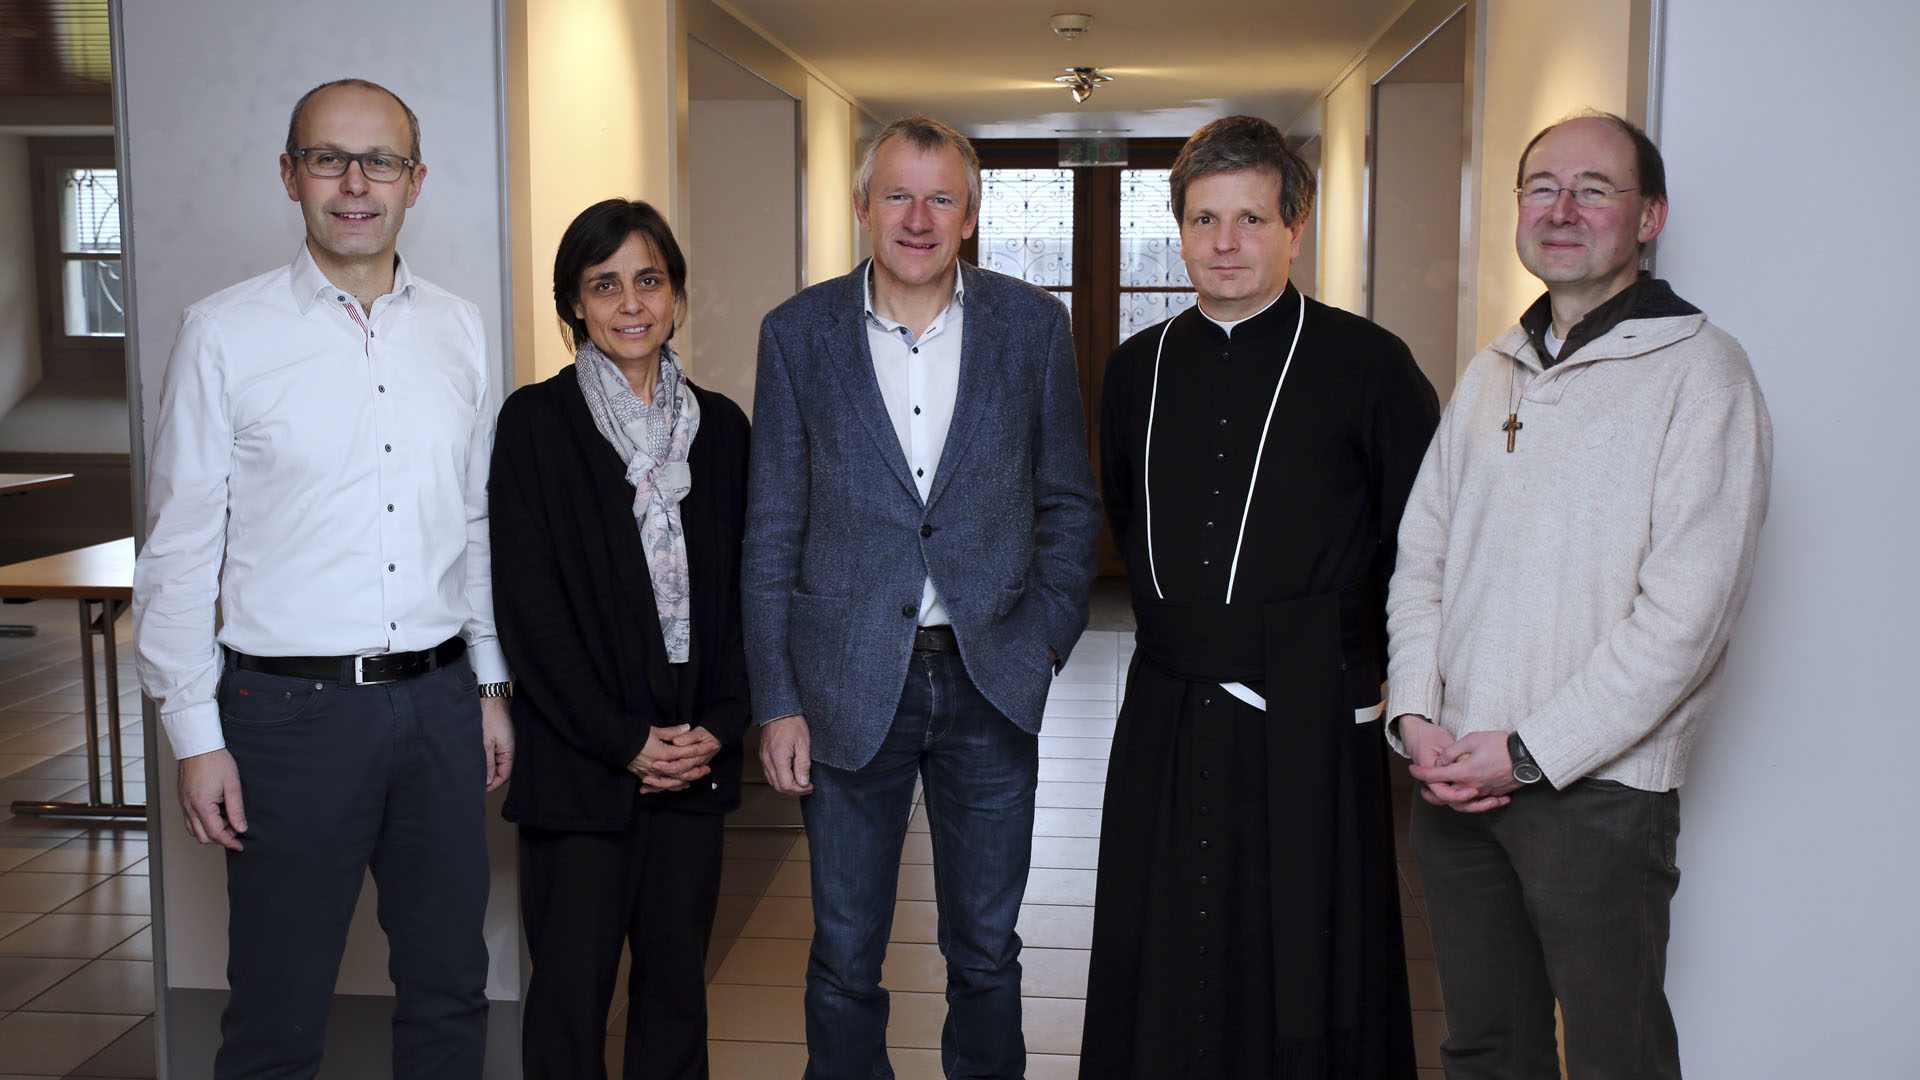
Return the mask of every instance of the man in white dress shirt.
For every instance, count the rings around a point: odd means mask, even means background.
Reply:
[[[179,766],[180,801],[194,838],[227,848],[230,990],[216,1077],[314,1076],[345,938],[366,869],[374,871],[396,988],[395,1077],[479,1077],[485,1040],[487,951],[481,932],[488,887],[483,795],[508,779],[513,742],[505,702],[507,671],[493,628],[485,489],[494,411],[477,308],[411,275],[395,239],[424,182],[416,116],[386,88],[344,79],[311,90],[294,108],[280,170],[289,198],[300,204],[308,235],[291,263],[188,307],[166,373],[150,466],[147,536],[135,573],[135,629],[141,686],[156,702]]]

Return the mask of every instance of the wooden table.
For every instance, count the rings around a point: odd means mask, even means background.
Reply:
[[[71,483],[75,478],[72,473],[0,473],[0,497],[20,495],[33,490]],[[35,629],[32,625],[0,624],[0,636],[13,637],[31,637],[35,635]]]
[[[37,599],[73,599],[78,604],[86,718],[89,795],[87,803],[14,802],[11,807],[16,814],[113,818],[146,816],[146,805],[126,803],[114,621],[131,600],[135,552],[132,538],[125,538],[0,567],[0,598]],[[103,799],[100,759],[100,738],[92,637],[98,632],[104,642],[111,800]],[[94,617],[94,604],[102,606],[100,616]]]

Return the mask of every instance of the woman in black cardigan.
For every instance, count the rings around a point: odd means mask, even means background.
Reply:
[[[719,888],[722,814],[738,805],[741,747],[749,716],[740,620],[739,576],[749,427],[737,404],[686,380],[667,341],[685,296],[685,261],[665,221],[647,204],[614,198],[588,208],[567,228],[556,255],[553,296],[577,361],[551,379],[516,390],[500,411],[490,481],[494,592],[500,639],[516,676],[512,712],[519,754],[504,813],[520,827],[520,889],[533,975],[524,1004],[523,1063],[526,1078],[603,1078],[606,1027],[623,938],[631,950],[625,1078],[706,1078],[705,954]]]

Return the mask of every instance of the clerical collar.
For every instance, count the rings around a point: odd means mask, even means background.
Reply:
[[[1201,305],[1196,301],[1196,308],[1202,316],[1223,330],[1230,339],[1235,327],[1263,315],[1276,303],[1292,289],[1290,281],[1279,294],[1272,300],[1258,311],[1239,319],[1227,321],[1217,319],[1207,313]]]

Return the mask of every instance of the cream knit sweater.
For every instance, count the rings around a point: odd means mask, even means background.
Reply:
[[[1701,715],[1716,691],[1731,628],[1746,596],[1769,489],[1772,431],[1764,401],[1742,348],[1696,314],[1624,321],[1547,371],[1522,328],[1512,327],[1474,358],[1445,413],[1403,515],[1389,601],[1389,718],[1410,713],[1436,720],[1452,733],[1515,729],[1557,789],[1589,774],[1651,791],[1680,785]],[[1510,454],[1502,422],[1515,410],[1522,425]]]

